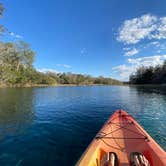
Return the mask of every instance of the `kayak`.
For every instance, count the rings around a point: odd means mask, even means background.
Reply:
[[[134,152],[139,153],[144,155],[149,162],[149,166],[166,166],[166,153],[153,139],[138,123],[133,117],[123,110],[117,110],[108,120],[101,129],[83,154],[80,159],[77,163],[76,166],[101,166],[102,161],[104,157],[107,153],[111,152],[117,156],[118,164],[120,166],[129,166],[131,163],[130,158],[131,160],[131,154]]]

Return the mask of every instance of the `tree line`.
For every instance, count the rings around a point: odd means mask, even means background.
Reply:
[[[165,84],[166,82],[166,60],[165,60],[162,65],[158,65],[154,67],[153,66],[147,67],[141,67],[137,69],[136,73],[132,74],[130,77],[130,83],[133,84]]]
[[[53,73],[47,72],[46,75],[54,79],[57,83],[62,84],[72,84],[81,85],[98,84],[112,85],[115,84],[121,84],[123,83],[119,81],[111,78],[106,78],[101,76],[99,77],[93,77],[89,75],[78,74],[68,73]]]
[[[57,73],[49,72],[43,73],[36,70],[33,66],[34,59],[35,57],[35,53],[30,47],[28,44],[22,41],[18,41],[14,43],[10,42],[5,43],[1,42],[0,43],[0,84],[3,85],[22,85],[27,84],[31,85],[36,84],[73,84],[80,85],[85,84],[83,85],[94,84],[122,84],[121,82],[114,79],[109,78],[105,78],[101,76],[99,77],[92,77],[88,75],[77,74],[69,73]]]

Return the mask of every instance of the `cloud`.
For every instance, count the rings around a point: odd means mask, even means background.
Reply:
[[[138,18],[136,18],[129,20],[124,21],[123,25],[120,27],[119,31],[119,35],[117,39],[119,41],[123,42],[127,44],[133,44],[137,43],[142,39],[143,39],[149,35],[152,32],[156,29],[156,27],[155,23],[157,19],[156,17],[148,14],[146,15],[144,15]]]
[[[159,47],[161,46],[160,42],[156,41],[152,41],[154,42],[150,42],[149,44],[154,46]]]
[[[136,69],[142,66],[148,67],[149,66],[154,66],[162,64],[166,59],[166,55],[156,55],[154,56],[145,57],[137,58],[129,58],[128,61],[128,65],[125,64],[114,67],[112,69],[115,73],[119,74],[120,78],[120,79],[125,81],[128,80],[130,75],[136,71]]]
[[[81,55],[85,55],[87,52],[86,48],[82,48],[80,52]]]
[[[24,38],[20,35],[16,34],[13,32],[9,32],[10,36],[14,37],[15,38],[21,39]]]
[[[134,71],[135,71],[136,68],[133,66],[128,66],[124,64],[122,65],[120,65],[112,68],[112,70],[120,76],[120,78],[118,78],[119,80],[126,81],[129,79],[130,74]]]
[[[154,35],[153,33],[151,37],[157,39],[166,39],[166,17],[161,17],[163,18],[159,18],[158,22],[157,31]]]
[[[60,73],[60,72],[54,69],[48,68],[40,68],[42,69],[37,69],[37,71],[44,73],[50,72],[53,73]]]
[[[127,51],[131,49],[132,48],[126,47],[122,49],[125,51]]]
[[[139,50],[135,48],[134,48],[130,50],[129,50],[126,52],[125,52],[124,56],[132,56],[139,53]]]
[[[138,58],[132,59],[128,59],[128,63],[129,63],[138,67],[143,66],[147,67],[150,66],[155,66],[159,64],[162,64],[165,59],[166,59],[166,55],[155,55],[157,56],[153,56]]]
[[[128,20],[124,21],[124,22],[121,26],[118,31],[118,35],[117,40],[124,43],[125,44],[135,44],[139,42],[144,39],[166,39],[166,17],[163,17],[159,18],[156,16],[149,14],[145,14],[147,15],[142,15],[141,17],[135,18]]]
[[[166,50],[166,43],[165,42],[153,41],[151,43],[150,41],[147,45],[146,43],[143,48],[146,49],[146,48],[150,48],[152,50],[156,51],[157,55],[159,53],[161,53]]]
[[[69,68],[67,69],[71,68],[71,66],[66,64],[57,64],[58,67],[60,67]]]

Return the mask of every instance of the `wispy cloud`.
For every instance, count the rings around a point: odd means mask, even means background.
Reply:
[[[126,51],[130,50],[132,48],[127,47],[124,47],[123,50]]]
[[[160,48],[162,46],[163,47],[165,45],[158,41],[153,41],[151,42],[150,42],[146,44],[144,44],[143,48],[145,49],[150,47],[155,48]]]
[[[157,39],[166,39],[166,17],[162,17],[158,19],[158,24],[156,29],[156,33],[152,34],[151,37]]]
[[[145,14],[147,15],[142,15],[141,17],[135,18],[128,20],[124,21],[124,22],[119,29],[118,32],[117,40],[124,43],[125,44],[135,44],[139,42],[144,39],[166,39],[166,17],[162,17],[158,18],[159,17],[149,14]]]
[[[58,67],[60,67],[69,68],[67,69],[71,68],[71,66],[67,64],[57,64]]]
[[[126,81],[129,79],[130,74],[134,72],[136,68],[133,66],[128,66],[124,64],[122,65],[116,66],[112,68],[113,72],[114,72],[119,75],[119,80]]]
[[[139,50],[135,48],[133,48],[125,52],[124,56],[131,56],[135,55],[139,53]]]
[[[48,68],[39,68],[41,69],[37,69],[37,71],[44,73],[50,72],[53,73],[59,73],[61,72],[54,69]]]
[[[85,55],[87,53],[87,49],[86,48],[82,48],[80,52],[81,55]]]
[[[147,67],[150,66],[155,66],[159,64],[162,64],[165,59],[166,59],[166,55],[155,55],[157,56],[152,56],[137,58],[133,59],[135,58],[131,59],[128,59],[128,63],[129,63],[138,67],[143,66]]]
[[[161,45],[161,43],[157,41],[153,41],[153,42],[148,43],[153,46],[160,47]]]
[[[115,73],[119,74],[121,80],[126,80],[124,81],[128,80],[130,75],[136,71],[136,69],[142,66],[148,67],[149,66],[154,66],[162,64],[166,59],[166,55],[154,55],[156,56],[152,56],[137,58],[129,58],[128,61],[128,65],[124,64],[117,66],[113,67],[112,69]]]
[[[15,38],[22,39],[23,37],[23,36],[16,34],[13,32],[9,32],[9,35]]]

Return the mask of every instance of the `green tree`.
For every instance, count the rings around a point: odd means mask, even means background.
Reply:
[[[163,63],[163,65],[158,65],[154,67],[141,67],[137,69],[136,73],[131,75],[130,78],[130,83],[135,84],[159,84],[166,83],[166,59]]]
[[[10,43],[2,43],[1,41],[0,46],[0,67],[1,83],[8,83],[12,84],[26,82],[26,78],[24,76],[25,72],[26,74],[29,69],[30,72],[33,67],[34,53],[30,48],[29,45],[24,42]]]

